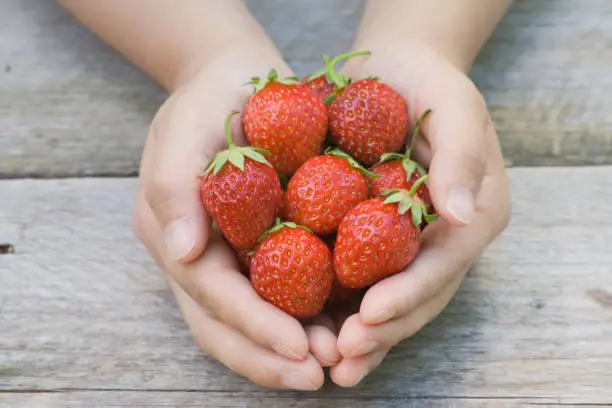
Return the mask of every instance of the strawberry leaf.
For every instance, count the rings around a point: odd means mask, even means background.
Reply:
[[[244,171],[244,156],[240,150],[241,149],[231,149],[229,152],[229,162],[231,163],[242,171]]]
[[[279,231],[285,228],[300,228],[310,233],[313,233],[310,229],[304,226],[296,224],[296,223],[288,221],[281,222],[279,217],[277,217],[274,225],[265,232],[258,238],[257,243],[259,243],[265,239],[265,238],[271,234]]]
[[[407,157],[405,157],[402,161],[402,167],[404,168],[406,176],[406,180],[409,181],[417,167],[417,163]]]
[[[325,154],[344,159],[354,168],[361,172],[365,176],[376,179],[379,178],[379,175],[367,169],[360,164],[351,156],[345,152],[337,148],[329,147],[325,150]]]
[[[413,205],[411,209],[413,223],[415,226],[419,226],[422,222],[424,209],[423,205]]]
[[[436,214],[431,214],[425,213],[424,218],[427,223],[431,223],[437,221],[439,218],[440,217]]]
[[[337,95],[334,93],[332,93],[324,99],[324,104],[327,105],[331,103],[334,100]]]
[[[306,80],[305,82],[307,83],[311,82],[320,77],[326,74],[326,73],[325,69],[320,69],[311,74]]]
[[[246,147],[248,148],[243,148],[241,149],[241,153],[245,156],[257,162],[265,164],[270,164],[265,158],[262,154],[268,154],[270,153],[264,150],[262,151],[267,153],[262,153],[261,149],[256,149],[250,148]]]
[[[409,200],[402,200],[404,201],[400,201],[398,207],[398,213],[401,214],[405,214],[408,210],[412,208],[412,204],[414,204]]]
[[[405,156],[399,153],[391,152],[387,153],[384,153],[380,158],[378,164],[393,160],[402,160],[406,157]]]

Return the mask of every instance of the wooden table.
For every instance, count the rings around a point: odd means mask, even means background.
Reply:
[[[131,233],[130,220],[140,151],[150,120],[165,95],[140,73],[76,23],[52,2],[41,0],[4,0],[0,5],[0,177],[0,243],[13,243],[16,253],[0,255],[0,407],[117,407],[121,406],[218,407],[490,407],[543,405],[612,406],[612,208],[610,201],[612,186],[612,82],[610,72],[612,64],[612,3],[601,0],[519,0],[480,57],[471,75],[485,94],[500,133],[512,183],[513,217],[510,227],[481,257],[444,313],[422,331],[396,348],[376,372],[355,389],[341,389],[331,384],[314,393],[276,392],[256,387],[202,354],[193,344],[173,299],[157,268]],[[319,52],[334,54],[348,48],[361,11],[361,2],[310,0],[295,6],[281,0],[263,2],[249,1],[298,73],[304,74],[317,65]],[[316,15],[298,11],[304,19],[299,27],[287,28],[286,18],[296,7],[319,11]]]

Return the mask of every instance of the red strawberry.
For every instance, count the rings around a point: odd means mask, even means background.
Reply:
[[[347,303],[352,300],[357,298],[361,295],[362,289],[360,288],[352,288],[346,287],[340,284],[339,280],[335,280],[331,290],[327,303],[329,305],[337,305]]]
[[[245,276],[249,277],[249,274],[251,262],[251,257],[250,252],[251,251],[242,249],[243,250],[234,249],[237,258],[239,262],[241,269],[241,273],[242,271]]]
[[[324,75],[316,78],[306,77],[302,78],[300,83],[306,86],[311,89],[314,94],[324,101],[329,95],[333,94],[334,90],[334,85],[329,83]]]
[[[318,96],[323,100],[325,100],[334,93],[335,84],[332,75],[336,75],[335,80],[347,84],[351,82],[350,78],[335,72],[335,65],[340,62],[356,56],[365,55],[371,55],[370,51],[359,51],[355,52],[345,53],[334,57],[330,60],[326,54],[322,56],[325,66],[326,67],[302,79],[301,83],[307,86]]]
[[[281,204],[279,205],[277,213],[277,217],[281,219],[282,220],[287,220],[287,216],[286,195],[286,191],[283,191],[282,196]]]
[[[419,186],[428,176],[424,176],[410,191],[398,189],[385,191],[386,199],[379,197],[373,198],[361,203],[351,210],[343,220],[339,227],[334,254],[334,263],[338,281],[342,285],[353,288],[365,287],[403,270],[417,254],[420,248],[420,231],[418,227],[424,218],[431,220],[435,217],[426,213],[423,203],[414,193]]]
[[[334,279],[333,258],[330,250],[324,242],[305,228],[289,222],[281,223],[278,220],[276,225],[265,234],[256,248],[252,256],[250,276],[252,284],[256,292],[265,300],[296,318],[305,318],[314,316],[320,312],[329,296]]]
[[[412,147],[423,122],[431,110],[426,110],[422,115],[417,123],[410,143],[404,154],[394,153],[387,153],[382,155],[380,162],[373,167],[371,171],[380,177],[370,180],[370,195],[374,197],[379,195],[386,189],[400,188],[401,189],[410,190],[416,181],[426,174],[426,171],[415,161],[411,159]],[[415,193],[424,203],[428,211],[433,211],[434,208],[430,197],[429,190],[426,183],[422,183]]]
[[[363,164],[370,166],[378,162],[383,154],[389,152],[399,152],[404,144],[408,129],[408,119],[407,104],[401,95],[388,85],[370,78],[353,82],[343,87],[341,83],[336,90],[336,94],[331,96],[328,108],[330,136],[331,141]]]
[[[337,150],[328,150],[326,155],[315,156],[302,165],[290,180],[287,187],[285,208],[288,219],[298,224],[304,225],[319,235],[326,235],[334,232],[347,212],[360,202],[368,199],[368,186],[363,174],[374,176],[346,154]]]
[[[326,305],[331,306],[335,306],[347,303],[353,300],[357,300],[362,293],[364,289],[358,289],[350,288],[343,286],[339,283],[337,279],[335,279],[328,299]],[[335,246],[336,236],[337,235],[333,234],[322,237],[322,239],[328,246],[333,254]]]
[[[276,215],[277,209],[281,201],[281,189],[278,176],[263,155],[268,153],[258,148],[236,146],[231,139],[230,124],[231,117],[240,112],[232,111],[225,121],[225,131],[229,149],[217,153],[207,166],[202,177],[200,186],[201,196],[205,209],[215,222],[228,242],[237,249],[251,249],[256,243],[258,239],[274,222]]]
[[[298,83],[299,79],[292,77],[279,79],[276,70],[271,70],[266,81],[262,83],[259,77],[252,78],[251,83],[255,85],[255,92],[249,99],[244,111],[243,120],[245,135],[252,146],[264,149],[270,152],[269,160],[278,172],[285,175],[291,175],[309,158],[320,154],[327,134],[328,119],[326,105],[307,87]]]

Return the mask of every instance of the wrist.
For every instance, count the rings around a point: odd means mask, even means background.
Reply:
[[[467,73],[480,50],[490,36],[493,30],[508,8],[512,0],[485,1],[481,0],[464,0],[460,2],[449,2],[445,0],[368,0],[362,24],[356,40],[356,49],[369,49],[374,53],[377,48],[393,48],[397,50],[408,48],[420,49],[427,48],[442,56],[460,70]]]

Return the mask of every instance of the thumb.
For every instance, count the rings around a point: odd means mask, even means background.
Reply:
[[[167,106],[162,107],[152,126],[148,141],[151,145],[151,158],[147,166],[142,169],[141,176],[144,180],[144,195],[163,233],[164,259],[169,261],[190,262],[200,256],[206,246],[211,226],[210,218],[205,211],[200,196],[200,173],[217,148],[217,140],[224,139],[215,137],[217,121],[208,120],[202,121],[201,114],[192,107],[199,105],[186,104],[188,97],[184,96],[176,100],[168,100]],[[223,119],[220,115],[221,126],[219,130],[222,135]],[[205,132],[205,137],[200,136],[200,132]]]
[[[493,132],[493,128],[483,102],[483,108],[455,100],[455,104],[444,103],[437,113],[433,110],[427,137],[430,143],[432,156],[429,168],[429,187],[432,200],[438,214],[444,219],[454,225],[466,225],[472,221],[476,212],[476,198],[479,192],[486,171],[487,157],[487,133]]]

